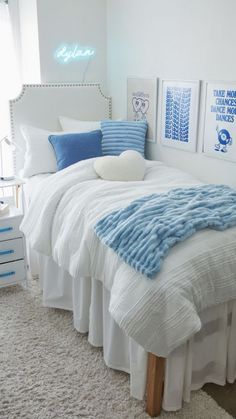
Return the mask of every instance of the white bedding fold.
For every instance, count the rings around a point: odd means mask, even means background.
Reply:
[[[26,236],[32,248],[46,255],[51,255],[51,232],[53,220],[58,204],[65,193],[69,189],[80,182],[81,182],[99,178],[93,168],[93,163],[94,159],[90,159],[90,165],[85,161],[79,163],[68,167],[67,169],[58,172],[41,182],[32,197],[31,204],[28,212],[21,225],[21,229]],[[76,169],[78,165],[79,170]]]
[[[184,242],[177,245],[172,249],[156,279],[151,281],[147,279],[120,260],[112,250],[101,244],[94,232],[94,226],[101,217],[116,209],[124,207],[137,198],[153,193],[165,192],[175,187],[187,187],[201,183],[183,172],[167,167],[159,162],[148,162],[144,182],[111,182],[98,179],[93,167],[93,158],[74,165],[42,182],[40,189],[33,198],[29,211],[24,220],[21,227],[32,247],[41,253],[52,256],[54,260],[75,278],[90,276],[102,281],[111,292],[110,311],[113,317],[123,330],[147,350],[162,356],[167,355],[202,327],[198,313],[207,307],[236,298],[236,229],[232,228],[223,232],[204,230]]]

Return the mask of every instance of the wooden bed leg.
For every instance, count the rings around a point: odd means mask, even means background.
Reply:
[[[165,358],[159,357],[153,354],[148,353],[148,359],[147,382],[147,395],[146,412],[152,417],[159,416],[162,406],[163,388],[164,380]]]

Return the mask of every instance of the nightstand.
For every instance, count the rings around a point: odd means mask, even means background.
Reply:
[[[15,189],[14,190],[15,204],[18,209],[19,205],[19,190],[25,183],[25,181],[23,179],[15,177],[13,180],[9,181],[0,180],[0,189],[9,188]],[[4,196],[3,199],[4,201]]]
[[[6,215],[0,217],[0,288],[15,284],[22,283],[26,284],[27,278],[26,273],[25,248],[25,244],[23,235],[19,229],[19,226],[22,220],[23,215],[19,209],[11,205],[9,211]]]

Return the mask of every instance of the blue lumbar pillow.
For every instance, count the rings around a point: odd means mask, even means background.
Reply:
[[[59,171],[77,162],[91,158],[98,157],[102,155],[101,141],[102,141],[102,134],[100,130],[90,131],[92,132],[80,133],[72,133],[61,135],[50,135],[49,140],[53,147],[55,152],[57,163],[57,167]]]
[[[127,150],[134,150],[138,152],[143,156],[144,156],[145,139],[147,130],[147,121],[111,121],[102,121],[101,124],[102,136],[103,134],[102,143],[102,151],[103,155],[119,155],[123,152]]]

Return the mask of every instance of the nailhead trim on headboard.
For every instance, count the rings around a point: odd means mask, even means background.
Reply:
[[[112,101],[111,97],[106,96],[102,91],[99,83],[51,83],[53,84],[47,83],[49,84],[24,84],[20,93],[17,97],[9,102],[10,110],[10,115],[11,137],[14,142],[15,135],[13,120],[13,104],[20,101],[24,95],[27,89],[34,88],[52,88],[85,87],[97,87],[99,92],[104,99],[108,101],[108,116],[107,114],[108,119],[112,119]],[[16,151],[13,151],[13,165],[14,171],[16,174]]]

